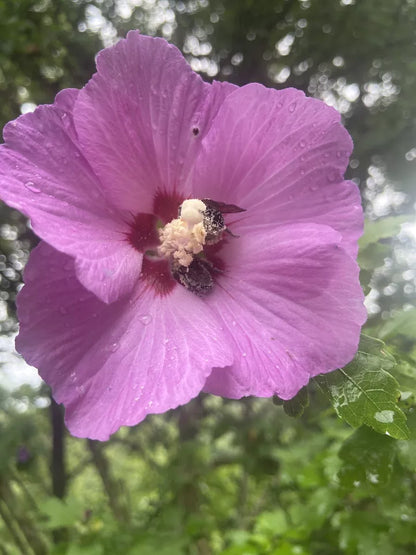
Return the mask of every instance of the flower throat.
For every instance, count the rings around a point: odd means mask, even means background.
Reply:
[[[172,220],[159,230],[160,244],[158,248],[158,254],[169,260],[171,272],[174,279],[185,288],[199,296],[204,296],[212,290],[214,285],[214,273],[220,271],[207,257],[207,251],[222,240],[225,231],[232,235],[225,224],[223,214],[241,212],[245,209],[208,199],[187,199],[179,206],[178,217]]]

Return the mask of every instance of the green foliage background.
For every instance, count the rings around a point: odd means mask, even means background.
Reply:
[[[249,399],[233,402],[202,395],[187,406],[161,416],[151,416],[137,428],[123,429],[105,444],[68,437],[63,427],[61,410],[51,400],[46,385],[37,390],[26,385],[11,392],[5,382],[0,390],[0,554],[114,554],[249,554],[296,555],[365,554],[399,555],[416,553],[416,328],[415,179],[416,157],[416,2],[412,0],[38,0],[0,0],[0,119],[2,124],[40,103],[52,102],[55,94],[64,87],[81,87],[94,71],[94,54],[133,28],[168,38],[181,48],[194,68],[207,79],[226,79],[241,85],[254,80],[276,88],[295,86],[338,107],[356,144],[348,175],[359,183],[368,219],[359,254],[363,287],[368,295],[369,318],[356,358],[346,368],[316,379],[292,401]],[[36,240],[22,216],[3,205],[0,209],[0,330],[5,336],[16,330],[14,303],[27,255]]]

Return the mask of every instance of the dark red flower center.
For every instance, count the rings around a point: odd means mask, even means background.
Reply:
[[[226,269],[220,252],[224,243],[223,231],[227,230],[221,212],[238,212],[243,210],[235,206],[213,201],[209,199],[197,200],[188,200],[176,192],[158,191],[154,197],[152,213],[139,213],[134,216],[127,239],[134,248],[144,254],[140,278],[158,295],[164,296],[170,293],[178,282],[192,292],[202,297],[212,290],[216,277]],[[187,216],[194,218],[195,205],[203,208],[196,212],[201,219],[198,230],[203,239],[198,239],[194,232],[195,226],[186,221]],[[193,250],[188,250],[188,245],[182,246],[182,232],[189,235],[190,244]],[[178,229],[178,251],[175,246],[177,227]],[[161,238],[168,236],[165,242],[161,243]],[[173,248],[171,239],[173,235]]]

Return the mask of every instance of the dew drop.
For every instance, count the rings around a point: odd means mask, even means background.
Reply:
[[[119,349],[119,345],[120,346],[118,342],[115,342],[111,344],[109,348],[110,352],[115,352]]]
[[[330,171],[327,175],[327,180],[330,182],[336,182],[339,177],[339,173],[336,171]]]
[[[148,314],[144,315],[139,316],[139,321],[145,326],[149,325],[150,324],[152,320],[152,316]]]
[[[74,383],[77,381],[77,377],[76,372],[72,372],[70,375],[70,380],[73,384]]]
[[[306,146],[306,142],[303,140],[302,139],[299,143],[300,148],[304,148]]]
[[[76,389],[77,393],[81,396],[85,393],[85,388],[82,384],[81,386],[77,386]]]
[[[42,191],[38,188],[36,186],[32,181],[28,181],[24,183],[24,186],[30,191],[37,194],[41,192]]]
[[[290,104],[288,108],[289,112],[292,113],[296,110],[297,103],[295,102],[294,102]]]
[[[242,357],[246,357],[247,355],[246,351],[245,353],[244,351],[242,354]]]

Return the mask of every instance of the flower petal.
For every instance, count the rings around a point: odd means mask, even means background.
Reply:
[[[294,89],[276,91],[257,84],[251,84],[236,90],[225,99],[204,141],[196,166],[194,178],[196,198],[204,198],[209,194],[211,198],[225,202],[230,202],[247,209],[243,217],[238,217],[239,224],[235,228],[236,233],[241,233],[246,226],[306,221],[328,225],[342,233],[344,246],[352,255],[356,255],[358,237],[362,234],[363,220],[359,191],[354,183],[342,181],[352,147],[352,141],[340,122],[340,114],[319,100],[305,97],[303,93]]]
[[[200,299],[179,286],[167,297],[154,296],[150,289],[139,288],[135,297],[108,305],[100,301],[80,285],[75,276],[72,259],[56,251],[42,242],[32,253],[25,272],[26,285],[18,295],[18,313],[21,324],[20,332],[16,342],[17,347],[29,363],[39,368],[41,376],[51,385],[56,400],[66,406],[66,420],[71,433],[77,436],[105,440],[122,425],[134,425],[151,413],[160,413],[187,402],[199,393],[213,366],[224,366],[232,363],[232,352],[222,340],[222,333],[209,307]]]
[[[366,317],[358,275],[358,266],[341,247],[341,235],[328,227],[312,224],[294,224],[280,227],[265,234],[259,231],[248,234],[232,241],[225,248],[223,259],[227,261],[227,267],[221,277],[215,294],[206,301],[216,311],[226,329],[225,340],[234,342],[236,361],[229,369],[215,369],[207,380],[205,391],[228,397],[237,398],[247,395],[270,396],[275,394],[284,399],[292,398],[308,381],[310,377],[333,370],[349,362],[357,350],[361,326]]]
[[[164,40],[141,35],[136,31],[131,31],[125,39],[121,40],[113,47],[102,51],[97,58],[97,72],[79,95],[75,109],[76,128],[84,151],[90,163],[106,188],[106,192],[120,208],[135,212],[151,212],[154,194],[157,190],[185,192],[187,179],[203,137],[206,133],[211,121],[224,97],[236,87],[222,83],[206,84],[189,66],[178,49]]]
[[[71,111],[79,92],[71,88],[58,94],[54,105],[40,107],[34,112],[20,117],[6,126],[4,130],[5,144],[0,146],[0,173],[1,197],[7,204],[21,211],[29,217],[34,231],[55,248],[77,258],[77,275],[84,285],[106,302],[110,302],[127,293],[138,279],[141,265],[141,255],[130,246],[126,238],[130,228],[127,223],[101,193],[100,184],[78,146]],[[120,272],[121,267],[127,267],[131,270],[126,273]]]

